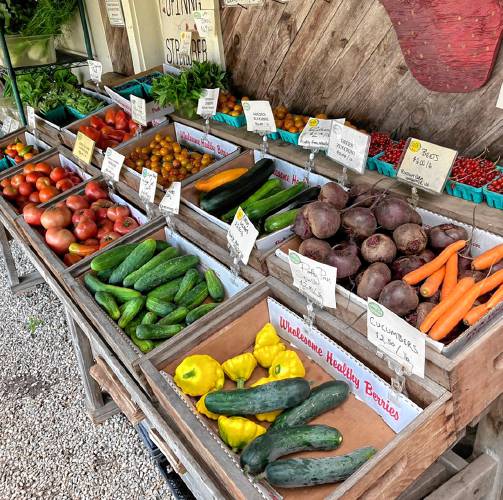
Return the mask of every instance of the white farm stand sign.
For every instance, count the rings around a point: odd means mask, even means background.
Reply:
[[[202,62],[209,61],[217,63],[224,68],[225,63],[220,21],[220,10],[218,0],[190,0],[186,1],[176,0],[160,0],[159,2],[162,32],[164,41],[164,62],[172,65],[190,67],[194,60]],[[203,10],[213,10],[215,14],[215,26],[214,33],[207,35],[203,38],[199,36],[193,12]],[[186,31],[192,32],[191,48],[190,55],[184,55],[180,53],[180,33]]]

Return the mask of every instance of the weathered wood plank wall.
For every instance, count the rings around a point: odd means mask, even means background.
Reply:
[[[384,8],[378,0],[293,0],[283,3],[272,0],[266,0],[262,7],[247,7],[223,8],[221,12],[222,26],[227,66],[233,73],[235,86],[243,94],[270,99],[274,105],[283,103],[295,111],[308,113],[325,112],[333,116],[344,116],[367,129],[394,132],[397,137],[415,136],[457,149],[462,152],[478,154],[487,147],[493,159],[503,154],[503,111],[495,106],[503,78],[503,48],[499,56],[490,81],[479,90],[464,94],[452,94],[432,92],[421,86],[413,77],[406,64],[391,22]]]

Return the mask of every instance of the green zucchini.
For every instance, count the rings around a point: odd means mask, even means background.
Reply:
[[[257,221],[271,212],[287,205],[293,198],[306,189],[306,184],[302,182],[299,182],[289,188],[269,197],[251,204],[245,211],[250,220]]]
[[[172,337],[178,333],[183,330],[184,326],[179,324],[169,325],[164,325],[155,324],[151,325],[139,325],[136,330],[136,334],[138,338],[142,340],[165,339]]]
[[[227,212],[220,218],[226,222],[232,222],[233,219],[240,205],[243,210],[244,210],[252,203],[272,195],[281,190],[282,185],[280,179],[276,177],[272,177],[274,178],[269,179],[256,191],[243,202]]]
[[[172,303],[164,301],[155,297],[147,297],[146,303],[146,307],[149,311],[153,312],[162,317],[167,315],[176,309],[176,306]]]
[[[141,324],[155,324],[157,320],[158,317],[156,313],[151,311],[150,311],[146,313],[141,322]]]
[[[167,241],[163,240],[156,240],[156,252],[160,252],[170,247],[171,246]]]
[[[335,408],[341,404],[347,399],[349,392],[349,385],[343,381],[333,380],[324,383],[312,389],[309,397],[299,405],[284,412],[278,416],[270,428],[272,430],[286,428],[307,423],[318,416]]]
[[[155,248],[156,244],[154,239],[147,239],[141,243],[116,267],[109,280],[109,284],[117,285],[122,284],[125,277],[145,264],[152,258],[155,252]]]
[[[126,244],[118,246],[103,253],[95,257],[91,261],[91,269],[96,272],[101,271],[105,271],[111,268],[117,267],[138,245],[138,243],[134,243],[130,244]]]
[[[209,296],[208,287],[206,282],[202,282],[197,285],[185,295],[178,305],[181,306],[186,307],[190,310],[195,308],[204,302],[204,300]]]
[[[161,285],[148,293],[147,297],[155,297],[164,300],[168,302],[172,302],[183,279],[184,278],[180,277]]]
[[[282,456],[302,451],[327,450],[333,450],[339,447],[342,442],[342,436],[337,429],[324,425],[301,425],[293,427],[267,432],[249,443],[244,449],[240,457],[240,463],[245,472],[252,474],[257,474],[263,471],[267,465]]]
[[[185,274],[190,268],[196,267],[199,262],[199,257],[192,255],[186,255],[177,257],[161,264],[152,270],[148,272],[135,282],[134,288],[141,292],[149,291],[159,286]]]
[[[145,303],[145,298],[141,296],[142,297],[137,297],[128,301],[120,318],[118,324],[120,328],[125,328],[141,310]]]
[[[226,212],[256,191],[268,178],[274,171],[274,163],[271,159],[265,158],[259,161],[243,175],[236,180],[219,187],[211,191],[200,199],[200,207],[205,211],[211,214],[220,215]]]
[[[98,271],[96,277],[101,281],[107,283],[115,268],[111,268],[103,271]]]
[[[185,307],[179,307],[174,310],[164,317],[157,322],[157,324],[162,325],[170,325],[184,322],[186,317],[189,312],[189,309]]]
[[[204,275],[208,289],[209,294],[212,299],[216,302],[222,302],[225,297],[225,290],[221,281],[216,274],[213,269],[209,269],[205,271]]]
[[[202,304],[195,308],[190,311],[186,316],[185,321],[188,325],[194,322],[202,317],[207,314],[220,304],[214,303],[209,303],[207,304]]]
[[[184,276],[181,283],[179,288],[174,298],[174,301],[177,305],[182,299],[199,281],[200,275],[197,269],[192,268],[187,271]]]
[[[117,304],[114,297],[110,293],[97,291],[94,296],[96,301],[105,311],[115,321],[119,319],[121,315],[121,313]]]
[[[293,209],[287,211],[274,214],[266,218],[264,225],[264,229],[266,233],[271,233],[285,228],[293,224],[294,224],[299,209]]]
[[[308,487],[322,484],[333,483],[343,481],[348,478],[377,452],[376,448],[370,447],[361,448],[342,456],[329,457],[323,458],[295,458],[275,461],[269,464],[265,469],[265,477],[270,484],[277,487],[288,488]]]
[[[131,339],[134,344],[139,348],[141,352],[145,354],[149,352],[155,348],[155,344],[153,341],[149,340],[143,340],[137,337],[138,336],[134,333],[131,334]]]
[[[178,256],[179,252],[177,248],[173,247],[168,247],[152,258],[138,269],[132,272],[125,277],[123,281],[123,286],[128,287],[134,286],[135,282],[143,275],[156,267],[160,264],[168,261]]]
[[[294,378],[275,381],[257,387],[242,389],[219,391],[212,392],[207,395],[205,399],[206,406],[211,412],[226,415],[253,415],[261,413],[267,413],[276,410],[281,410],[296,406],[306,399],[310,393],[309,383],[303,378],[298,377]]]

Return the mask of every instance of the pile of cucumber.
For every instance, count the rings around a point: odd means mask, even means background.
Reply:
[[[243,209],[249,218],[260,232],[271,233],[289,226],[294,223],[298,210],[304,204],[316,200],[320,191],[320,187],[310,187],[303,182],[299,182],[288,188],[283,188],[280,179],[276,177],[269,178],[274,172],[275,168],[273,160],[266,158],[260,160],[243,175],[231,182],[210,191],[202,195],[200,201],[200,207],[207,212],[221,218],[224,222],[231,223],[239,206]]]
[[[225,291],[222,283],[214,271],[208,268],[203,274],[197,269],[199,258],[193,255],[180,255],[179,250],[164,241],[148,239],[140,243],[127,244],[116,247],[94,258],[91,262],[91,272],[85,274],[84,282],[96,301],[107,313],[129,336],[135,345],[144,353],[148,352],[165,340],[177,334],[185,327],[211,311],[225,298]]]

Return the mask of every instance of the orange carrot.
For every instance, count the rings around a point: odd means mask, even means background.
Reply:
[[[484,252],[475,258],[472,262],[472,268],[476,270],[481,270],[488,269],[492,266],[500,261],[503,257],[503,243]]]
[[[428,277],[443,266],[445,265],[449,258],[463,248],[467,244],[466,240],[459,240],[447,246],[437,257],[415,270],[406,274],[402,279],[410,285],[415,285]]]
[[[422,322],[419,328],[422,333],[427,333],[441,316],[454,307],[459,300],[473,287],[475,283],[474,279],[470,277],[460,279],[455,288],[449,296],[449,297],[442,301],[434,307]]]
[[[480,285],[480,296],[491,291],[495,288],[503,284],[503,269],[498,271],[477,283]]]
[[[443,266],[428,277],[420,287],[420,292],[423,297],[432,297],[437,291],[442,283],[445,275],[446,268],[447,267]]]
[[[491,309],[495,307],[501,302],[503,301],[503,285],[500,285],[498,289],[496,290],[487,303],[488,310],[489,309]]]
[[[458,255],[459,254],[455,253],[449,257],[445,266],[445,275],[442,286],[441,295],[442,300],[446,298],[452,291],[455,287],[457,283],[458,267]]]
[[[463,321],[465,325],[470,326],[474,325],[477,322],[487,313],[489,312],[489,310],[486,303],[479,305],[474,307],[464,316]]]

